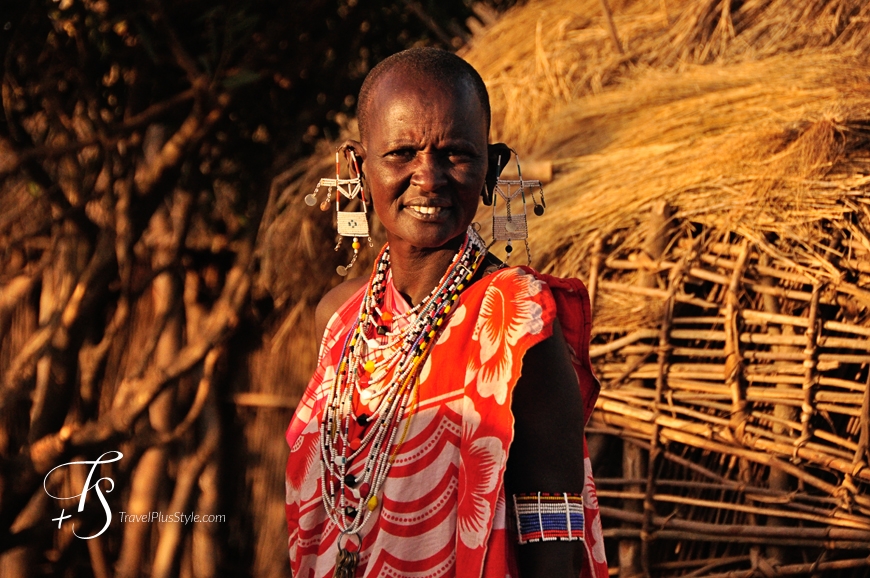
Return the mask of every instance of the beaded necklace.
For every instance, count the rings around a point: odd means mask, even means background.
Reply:
[[[321,471],[321,496],[327,515],[341,533],[335,576],[352,576],[359,559],[360,531],[379,504],[378,495],[407,431],[408,421],[400,439],[396,440],[400,422],[411,415],[419,372],[428,357],[430,346],[439,334],[455,303],[480,266],[486,254],[485,243],[470,226],[464,243],[439,282],[427,298],[409,312],[395,317],[382,311],[390,262],[388,245],[383,248],[370,278],[357,320],[346,338],[320,427]],[[383,328],[394,319],[403,317],[410,321],[402,330],[389,331]],[[355,399],[363,407],[377,399],[372,415],[353,412]],[[349,473],[354,460],[366,453],[363,470],[356,475]],[[371,357],[374,352],[390,347],[396,348],[376,364]],[[351,551],[342,546],[341,538],[357,540],[357,550]],[[359,436],[350,436],[352,419],[361,427]],[[386,346],[377,342],[378,336],[386,336]],[[367,376],[368,387],[364,388],[360,381]]]

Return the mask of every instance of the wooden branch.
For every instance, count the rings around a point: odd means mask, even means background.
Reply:
[[[129,299],[122,295],[117,304],[114,313],[99,343],[93,346],[83,345],[79,352],[80,389],[83,400],[87,403],[92,403],[96,396],[96,377],[106,360],[112,344],[128,320],[130,311]]]
[[[867,526],[869,512],[859,507],[855,507],[855,513],[846,512],[836,507],[841,501],[836,497],[811,494],[794,490],[785,493],[781,490],[755,487],[750,484],[723,478],[688,460],[666,452],[666,458],[673,463],[683,466],[692,471],[696,471],[707,478],[720,480],[715,482],[698,482],[670,479],[657,479],[658,486],[673,487],[696,491],[711,490],[732,493],[736,497],[742,495],[746,500],[777,505],[788,505],[789,508],[823,517],[831,516],[839,520]],[[596,484],[600,489],[615,485],[626,486],[643,480],[596,478]],[[620,431],[593,428],[597,433],[618,436]]]
[[[135,516],[147,515],[156,509],[158,496],[166,478],[167,449],[160,447],[150,447],[144,451],[130,477],[129,488],[129,496],[124,514]],[[116,565],[117,571],[116,578],[140,578],[146,550],[152,534],[152,524],[135,523],[125,525]]]
[[[218,565],[214,554],[221,548],[220,532],[216,523],[206,523],[195,524],[191,534],[192,546],[191,563],[197,574],[197,578],[215,578],[218,574]],[[208,461],[199,477],[199,495],[197,500],[196,509],[201,515],[216,515],[220,499],[219,456],[215,456]],[[215,395],[210,395],[200,421],[202,429],[216,432],[218,440],[222,438],[220,412]]]
[[[650,531],[654,513],[653,495],[655,491],[655,477],[660,454],[658,425],[655,418],[660,417],[656,409],[653,415],[653,426],[649,438],[649,451],[645,456],[633,445],[623,443],[623,474],[627,476],[646,476],[645,491],[641,502],[623,501],[623,507],[630,511],[640,510],[643,514],[643,531],[645,535]],[[660,324],[656,337],[658,342],[654,400],[660,402],[667,386],[666,374],[669,357],[669,331],[673,313],[674,297],[679,288],[683,271],[678,267],[673,269],[668,281],[668,286],[664,304],[659,310]],[[643,252],[638,256],[655,261],[662,260],[670,235],[671,211],[666,202],[660,201],[653,204],[646,222]],[[638,571],[638,562],[644,574],[649,575],[651,557],[650,542],[644,538],[640,543],[634,542],[621,543],[621,564],[626,564],[632,573]],[[644,288],[655,288],[658,284],[658,274],[643,271],[637,283]],[[635,359],[627,358],[628,365],[632,366],[642,364],[643,355]],[[632,373],[630,367],[619,379]],[[642,387],[644,383],[638,380],[633,384]],[[609,15],[609,9],[602,0],[602,5]],[[685,258],[680,265],[685,268]]]
[[[739,342],[766,345],[782,345],[801,346],[805,345],[806,340],[804,336],[796,335],[777,335],[758,333],[742,333]],[[870,352],[870,340],[823,336],[818,336],[818,343],[819,347],[856,349]],[[708,341],[725,341],[726,335],[724,331],[712,330],[675,329],[671,331],[671,337],[677,339]]]
[[[228,303],[217,303],[209,316],[208,323],[199,339],[186,345],[167,368],[159,372],[152,370],[142,377],[124,380],[119,387],[111,413],[111,425],[118,432],[126,431],[157,395],[167,384],[184,375],[204,359],[208,352],[223,341],[237,321],[237,313]]]
[[[128,433],[134,422],[149,406],[166,385],[188,372],[203,360],[207,354],[225,339],[238,322],[239,311],[244,303],[250,287],[250,279],[247,271],[252,253],[251,248],[241,253],[234,268],[228,273],[222,295],[215,304],[205,323],[198,340],[187,344],[177,355],[170,366],[161,371],[150,371],[142,377],[124,380],[118,388],[111,410],[98,420],[74,427],[66,426],[56,433],[46,436],[31,446],[30,458],[37,473],[45,474],[58,461],[59,457],[73,448],[84,448],[107,441]]]
[[[751,246],[746,239],[743,244],[730,280],[727,285],[726,304],[724,315],[726,322],[724,326],[725,330],[725,357],[724,380],[731,393],[732,410],[730,427],[737,439],[741,439],[746,422],[746,400],[744,396],[744,366],[740,348],[740,339],[741,335],[738,318],[740,281],[752,250]]]
[[[44,531],[44,522],[52,501],[40,485],[42,480],[31,479],[26,481],[35,483],[24,484],[31,489],[18,494],[19,500],[15,500],[16,503],[4,504],[3,515],[10,515],[8,527],[8,531],[0,525],[0,537],[0,556],[12,549],[33,542],[34,538]],[[49,480],[49,488],[56,494],[57,485],[53,486],[54,480]],[[11,495],[6,495],[6,499],[15,498]]]
[[[154,104],[139,113],[127,118],[117,126],[119,131],[128,131],[146,126],[168,113],[178,106],[193,101],[196,94],[196,89],[190,88],[175,95],[163,101]]]
[[[196,142],[209,132],[223,115],[231,100],[229,93],[225,93],[218,96],[215,105],[209,113],[203,117],[195,110],[189,115],[171,138],[165,143],[160,152],[149,164],[138,170],[134,178],[136,191],[139,196],[149,196],[155,186],[167,172],[179,166],[183,160],[185,152]]]
[[[152,361],[155,351],[167,325],[172,317],[178,313],[180,305],[176,302],[174,307],[164,307],[162,306],[170,302],[155,299],[157,311],[152,324],[153,326],[146,342],[142,348],[142,354],[138,361],[130,372],[131,376],[139,377],[145,372]],[[152,278],[152,287],[164,276],[169,273],[164,272]]]
[[[607,386],[610,388],[619,388],[624,381],[632,377],[638,378],[636,374],[637,370],[644,365],[651,355],[657,351],[657,349],[651,349],[645,354],[637,356],[632,362],[629,358],[630,362],[624,370],[617,376],[609,380]]]
[[[281,409],[295,409],[300,401],[302,396],[284,396],[266,393],[249,392],[232,394],[234,395],[224,401],[242,407],[268,408]]]
[[[749,310],[742,310],[741,315],[747,323],[758,323],[762,324],[771,323],[776,323],[782,325],[789,325],[797,327],[806,328],[810,325],[807,318]],[[870,327],[864,327],[842,322],[832,321],[822,321],[821,327],[830,331],[834,331],[859,335],[870,337]]]
[[[169,46],[177,65],[186,73],[188,80],[195,89],[202,90],[207,86],[207,80],[202,72],[200,72],[193,57],[189,54],[180,41],[174,30],[170,25],[168,18],[163,7],[162,0],[149,0],[148,3],[154,11],[166,37]]]
[[[786,546],[793,548],[817,548],[829,550],[866,550],[866,543],[859,541],[820,539],[806,539],[798,538],[733,535],[728,533],[708,532],[693,530],[657,530],[651,535],[645,537],[650,540],[665,540],[685,542],[705,542],[745,544],[749,542],[757,544]],[[618,537],[626,538],[631,537],[640,538],[643,534],[643,530],[639,528],[616,528],[604,530],[604,536],[609,538]],[[710,575],[704,574],[705,578],[725,576],[732,578],[766,578],[767,575],[752,574],[743,570],[734,573]],[[618,515],[610,515],[617,510],[607,507],[601,507],[602,517],[606,516],[621,519]],[[806,568],[812,566],[808,564],[799,567]],[[715,528],[716,524],[710,524],[710,528]]]
[[[811,485],[833,495],[838,494],[836,486],[808,473],[804,469],[783,461],[777,456],[790,457],[795,456],[825,468],[847,473],[866,481],[870,481],[870,468],[864,468],[854,473],[850,459],[836,458],[806,446],[795,448],[792,444],[757,438],[744,440],[748,448],[737,445],[731,440],[723,437],[724,431],[700,424],[666,416],[660,416],[655,420],[661,428],[660,432],[663,439],[678,442],[694,447],[747,459],[760,464],[781,469]],[[596,406],[597,419],[602,422],[621,426],[650,435],[653,430],[654,413],[600,397]],[[858,497],[861,504],[870,505],[870,497]]]
[[[665,404],[652,400],[644,401],[629,397],[630,393],[625,388],[615,391],[605,390],[601,392],[601,396],[611,399],[619,403],[632,403],[632,407],[643,405],[646,409],[636,408],[637,412],[633,417],[649,422],[648,415],[641,413],[657,406],[661,410],[685,415],[698,421],[688,423],[700,425],[697,432],[706,433],[708,437],[729,424],[729,420],[724,418],[700,412],[684,406],[671,403]],[[849,450],[857,449],[857,444],[820,429],[813,433],[816,438],[830,442],[832,446],[824,445],[812,442],[807,442],[806,447],[821,453],[826,453],[843,458],[848,458],[852,456]],[[759,437],[767,437],[782,444],[790,444],[794,441],[792,436],[779,434],[757,426],[747,424],[745,431]],[[755,411],[750,415],[759,420],[782,424],[788,427],[793,431],[800,431],[801,427],[799,423],[779,418],[763,412]],[[795,394],[796,399],[800,394],[799,389]],[[683,426],[678,422],[674,422],[679,427]],[[672,401],[680,401],[679,397]],[[795,403],[801,403],[798,398]],[[722,406],[725,411],[729,408]],[[721,386],[723,390],[728,388]],[[727,397],[724,393],[723,399]]]
[[[715,482],[706,482],[688,481],[681,479],[658,479],[657,484],[664,487],[672,487],[690,490],[709,490],[730,492],[736,494],[745,494],[747,499],[764,503],[796,505],[796,502],[812,502],[823,505],[823,507],[804,506],[811,509],[805,510],[820,515],[831,515],[839,519],[849,520],[861,524],[868,524],[866,517],[849,514],[840,510],[832,509],[831,506],[836,506],[838,502],[836,498],[805,493],[796,490],[788,493],[784,498],[781,491],[764,487],[753,486],[749,483],[740,482],[726,479]],[[606,478],[596,477],[596,486],[602,488],[640,483],[642,479]],[[618,435],[617,431],[608,432],[608,435]]]
[[[868,370],[868,374],[865,386],[861,410],[861,415],[865,417],[860,421],[860,435],[853,459],[853,471],[860,471],[861,468],[867,468],[870,461],[870,419],[866,416],[870,416],[870,370]]]
[[[701,499],[678,495],[655,492],[653,496],[654,503],[665,503],[682,504],[715,510],[724,510],[776,517],[794,520],[801,520],[825,525],[862,530],[870,532],[870,524],[865,520],[850,520],[841,518],[791,511],[779,508],[760,507],[726,501]],[[637,492],[600,489],[596,489],[598,498],[641,499],[645,496],[643,492]]]
[[[168,509],[169,512],[182,512],[189,511],[189,506],[197,481],[219,446],[220,438],[220,430],[216,428],[206,428],[205,436],[195,454],[182,461],[178,469],[179,473]],[[151,575],[156,578],[167,578],[177,575],[177,564],[181,548],[185,524],[170,521],[162,524],[160,536],[154,557]]]
[[[12,361],[3,378],[3,388],[0,394],[0,408],[5,407],[23,394],[22,387],[34,375],[36,359],[42,356],[49,346],[62,350],[68,346],[68,335],[73,326],[80,318],[85,301],[94,299],[99,293],[96,289],[99,284],[104,282],[104,276],[114,261],[109,235],[104,233],[99,239],[97,246],[87,266],[73,286],[58,298],[59,308],[45,321],[40,329],[34,333]]]
[[[701,567],[691,574],[685,574],[683,578],[694,578],[694,576],[701,576],[706,575],[706,572],[717,567],[743,562],[748,562],[753,558],[749,555],[740,555],[742,556],[715,557],[711,559],[699,559],[695,558],[691,559],[663,562],[653,565],[653,570],[665,570],[690,568]]]
[[[599,357],[611,352],[616,351],[628,345],[636,342],[642,339],[648,339],[658,337],[658,330],[654,329],[638,329],[627,335],[609,342],[603,345],[591,347],[589,352],[590,358],[594,358]]]
[[[601,281],[600,288],[614,291],[623,292],[661,299],[668,299],[667,291],[658,289],[638,287],[618,282],[610,281]],[[692,304],[707,309],[719,309],[719,304],[683,293],[679,293],[674,297],[677,302]]]
[[[111,425],[117,431],[126,431],[137,417],[143,412],[166,384],[186,373],[203,360],[209,352],[222,342],[237,323],[240,309],[244,303],[250,287],[250,277],[248,271],[252,250],[249,248],[238,255],[236,264],[227,275],[222,295],[215,303],[212,310],[204,321],[199,339],[189,343],[176,355],[171,364],[159,373],[152,371],[140,378],[124,380],[118,389],[111,413]]]
[[[9,209],[2,215],[0,215],[0,233],[5,231],[22,218],[22,216],[33,210],[33,206],[37,201],[38,196],[29,194],[23,195],[26,186],[23,180],[17,187],[10,182],[5,181],[7,177],[5,169],[0,174],[0,182],[3,182],[4,187],[15,188],[14,192],[7,191],[5,194],[13,194],[19,198],[24,197],[24,202],[17,204]],[[11,160],[6,160],[7,166]],[[13,147],[9,145],[10,150]],[[3,143],[0,143],[1,148]]]
[[[40,329],[35,332],[12,360],[3,378],[3,388],[0,394],[0,410],[8,407],[23,394],[22,388],[24,384],[33,377],[35,370],[35,360],[43,355],[50,344],[51,340],[60,324],[62,314],[57,310],[43,325]]]
[[[706,578],[760,578],[775,578],[781,576],[787,576],[808,575],[819,576],[831,571],[870,567],[870,557],[867,558],[831,561],[827,562],[819,561],[808,563],[776,566],[772,575],[769,570],[759,575],[751,570],[738,570],[730,572],[714,574],[707,574]]]
[[[849,545],[854,548],[863,542],[865,550],[870,540],[870,530],[833,527],[773,527],[742,524],[722,524],[691,521],[670,517],[655,516],[653,522],[660,530],[671,529],[681,530],[714,536],[739,538],[743,540],[792,539],[798,541],[802,539],[823,542],[834,541]],[[642,515],[606,506],[600,506],[601,516],[634,523],[642,523]]]
[[[596,405],[596,411],[613,413],[639,421],[647,425],[646,429],[651,433],[653,423],[657,422],[660,426],[682,428],[686,428],[687,431],[703,436],[708,436],[713,434],[713,428],[709,425],[694,423],[663,415],[659,415],[657,420],[654,411],[634,407],[619,401],[600,397]]]
[[[818,279],[809,275],[792,273],[771,267],[761,265],[757,265],[751,268],[760,275],[772,277],[803,284],[810,285],[817,283]],[[803,301],[810,301],[812,294],[805,291],[796,291],[775,287],[765,286],[750,279],[742,279],[743,283],[759,293],[780,296]],[[870,303],[870,292],[855,285],[832,277],[829,284],[837,291],[855,298],[865,304]],[[734,269],[736,262],[711,256],[702,256],[702,260],[720,267]],[[702,270],[692,271],[693,276],[716,282],[716,274]],[[831,302],[831,299],[825,299],[821,302]]]
[[[674,453],[664,448],[662,455],[668,460],[683,467],[688,471],[695,472],[707,478],[723,484],[729,484],[731,482],[722,476],[703,466]],[[640,442],[632,442],[636,443]]]
[[[214,371],[216,364],[223,352],[223,347],[218,347],[209,351],[205,358],[203,366],[203,375],[199,381],[194,400],[184,419],[178,424],[170,434],[158,437],[158,443],[165,444],[180,439],[183,434],[187,432],[200,416],[208,398],[212,391],[212,386],[215,375]]]
[[[590,301],[590,307],[594,318],[595,308],[595,304],[601,267],[603,247],[604,241],[600,231],[595,233],[592,251],[592,260],[590,268],[588,292]]]
[[[796,448],[810,439],[812,435],[810,422],[814,413],[814,399],[817,388],[816,369],[817,369],[818,345],[817,333],[818,329],[818,307],[821,286],[817,282],[813,287],[812,297],[810,303],[807,326],[804,336],[805,340],[804,349],[804,358],[803,362],[804,372],[802,384],[803,396],[803,402],[801,408],[801,435],[794,443]]]
[[[40,276],[31,274],[29,275],[18,275],[5,284],[0,289],[0,328],[4,325],[3,321],[26,295],[31,291]]]
[[[745,286],[761,294],[765,294],[803,301],[810,301],[812,297],[811,292],[787,289],[763,284],[745,276],[740,282]],[[772,277],[802,284],[811,285],[818,281],[814,277],[792,273],[762,265],[756,265],[749,268],[760,275]],[[616,260],[608,260],[607,266],[614,269],[634,269],[653,268],[658,271],[665,270],[676,265],[669,261],[655,262]],[[840,293],[854,298],[865,304],[870,303],[870,291],[849,283],[836,279],[831,279],[830,286]],[[727,276],[704,269],[698,268],[691,268],[690,275],[695,278],[727,286],[729,282]],[[718,267],[733,269],[737,266],[737,262],[710,255],[702,255],[699,260]],[[835,299],[824,297],[822,303],[834,303]]]
[[[866,354],[832,353],[819,353],[818,371],[825,371],[839,368],[841,363],[851,363],[863,365],[870,362],[870,355]],[[752,349],[743,350],[743,358],[770,361],[803,361],[804,353],[796,351],[783,351],[779,349],[775,351],[760,351]],[[673,347],[670,352],[676,357],[683,357],[718,360],[725,357],[725,351],[721,349],[705,349],[694,347]],[[647,353],[656,349],[654,345],[637,344],[618,348],[621,355],[628,356]],[[857,382],[835,378],[827,378],[831,380],[829,384],[857,391],[864,391],[863,386]],[[596,357],[599,357],[601,352],[610,353],[602,349],[608,346],[615,341],[596,347]],[[756,367],[750,366],[747,370],[756,371]],[[826,379],[824,376],[818,379]]]

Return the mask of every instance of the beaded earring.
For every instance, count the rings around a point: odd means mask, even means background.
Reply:
[[[513,249],[512,242],[522,240],[525,245],[528,263],[531,264],[531,254],[528,239],[528,231],[526,215],[526,197],[525,192],[528,187],[534,206],[534,213],[538,216],[543,215],[546,205],[544,199],[543,187],[540,180],[523,180],[521,170],[519,157],[515,150],[510,149],[516,159],[517,173],[517,179],[496,179],[492,197],[493,217],[492,226],[493,240],[490,246],[499,241],[506,241],[505,251],[507,255],[505,262],[509,259]],[[512,213],[511,203],[518,195],[522,201],[522,213]],[[498,215],[496,207],[498,196],[505,202],[505,215]],[[498,156],[496,174],[500,174],[502,157]],[[537,187],[540,197],[540,204],[535,197],[534,191]]]
[[[340,161],[339,154],[342,149],[337,150],[335,154],[336,178],[321,178],[313,193],[305,197],[306,204],[312,206],[316,204],[320,188],[324,186],[328,187],[327,197],[320,205],[321,210],[325,211],[329,209],[333,194],[335,190],[336,229],[338,234],[335,252],[340,249],[343,237],[351,237],[353,253],[351,260],[346,266],[339,266],[335,269],[340,276],[346,276],[348,272],[356,262],[361,244],[359,239],[365,236],[368,240],[368,246],[372,246],[367,217],[367,204],[358,159],[354,150],[348,147],[343,149],[347,160],[348,178],[344,179],[340,177]],[[340,206],[340,199],[342,195],[351,201],[359,196],[362,204],[362,211],[341,211]]]

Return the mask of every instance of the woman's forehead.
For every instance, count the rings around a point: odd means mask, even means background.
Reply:
[[[474,96],[473,88],[468,80],[462,77],[452,78],[439,77],[422,71],[395,69],[380,79],[375,88],[373,101],[376,103],[391,99],[399,98],[426,102],[435,99],[448,99],[452,101],[464,101],[470,96]]]
[[[384,123],[401,111],[406,115],[425,115],[437,111],[450,111],[463,117],[472,122],[478,121],[483,124],[484,135],[488,130],[483,106],[471,81],[463,76],[446,77],[428,74],[424,71],[412,70],[397,67],[380,77],[371,92],[371,96],[367,103],[360,103],[368,108],[365,115],[369,124]],[[366,132],[375,127],[366,127]]]
[[[485,115],[473,89],[463,83],[455,84],[440,82],[425,83],[424,79],[409,77],[397,78],[377,89],[368,112],[370,126],[367,130],[368,142],[392,141],[397,138],[428,135],[432,137],[469,139],[486,141],[487,131]]]

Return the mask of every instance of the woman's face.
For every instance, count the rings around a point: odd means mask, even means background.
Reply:
[[[414,248],[439,248],[462,236],[475,215],[487,168],[487,128],[483,109],[476,93],[467,81],[450,86],[422,76],[394,69],[378,82],[370,100],[367,125],[363,141],[364,171],[376,213],[386,228],[391,247],[403,242]]]

